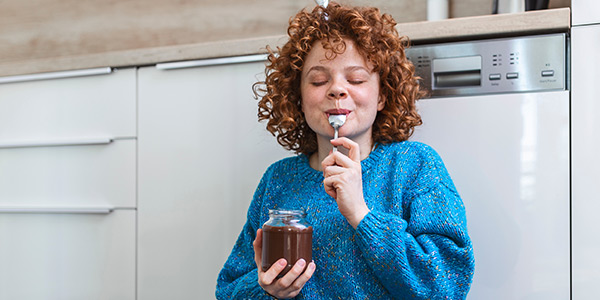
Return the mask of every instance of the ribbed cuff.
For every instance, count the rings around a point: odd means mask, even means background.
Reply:
[[[362,220],[358,225],[356,229],[357,233],[358,240],[362,242],[368,241],[374,236],[378,235],[381,231],[382,225],[385,221],[380,215],[379,217],[377,212],[370,211]]]
[[[261,299],[270,300],[275,298],[267,293],[258,283],[258,275],[257,271],[253,271],[243,276],[237,286],[234,299]]]

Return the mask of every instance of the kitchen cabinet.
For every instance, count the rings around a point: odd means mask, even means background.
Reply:
[[[54,141],[71,141],[75,143],[79,140],[88,140],[96,138],[135,137],[136,133],[136,79],[135,69],[118,69],[109,74],[102,75],[0,84],[0,144],[29,142],[50,143]]]
[[[600,176],[598,172],[600,168],[600,130],[600,101],[600,88],[597,81],[600,76],[600,59],[597,55],[600,44],[600,25],[572,27],[572,94],[571,113],[572,127],[571,131],[572,141],[572,259],[573,300],[596,298],[597,290],[597,284],[600,280],[600,261],[597,256],[600,251],[600,228],[598,224],[598,213],[600,209]]]
[[[136,253],[136,130],[136,69],[122,69],[103,75],[18,82],[0,84],[0,242],[0,299],[135,299]]]
[[[600,2],[596,0],[571,0],[572,22],[572,26],[576,26],[588,24],[596,24],[600,23],[600,14],[597,12],[600,11]]]
[[[73,209],[90,207],[121,208],[136,208],[136,145],[135,140],[118,140],[106,145],[13,148],[7,149],[0,149],[0,209],[10,207],[68,207]]]
[[[135,299],[135,222],[136,218],[134,210],[115,210],[106,214],[72,214],[48,213],[0,214],[0,266],[0,299],[38,300],[43,299],[55,300],[76,299],[107,300]]]
[[[169,70],[145,67],[139,69],[139,129],[138,142],[139,150],[138,291],[138,299],[209,299],[214,298],[217,277],[244,224],[248,207],[262,174],[272,162],[289,155],[265,129],[265,124],[257,122],[257,102],[252,95],[252,84],[264,75],[264,62],[251,62]]]

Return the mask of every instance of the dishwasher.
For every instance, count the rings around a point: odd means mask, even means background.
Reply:
[[[407,56],[414,65],[422,87],[428,91],[428,97],[418,101],[417,106],[424,124],[416,128],[411,140],[423,142],[433,147],[441,156],[463,200],[467,214],[467,224],[475,256],[475,271],[468,299],[570,299],[570,168],[569,127],[568,46],[566,33],[420,45],[406,49]]]

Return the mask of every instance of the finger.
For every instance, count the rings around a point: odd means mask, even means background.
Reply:
[[[336,179],[332,177],[328,177],[323,180],[323,182],[326,193],[332,197],[332,198],[337,199],[337,192],[335,184],[336,183]]]
[[[322,164],[323,169],[324,171],[326,167],[333,166],[340,166],[346,168],[351,168],[356,167],[357,164],[360,164],[360,160],[359,162],[353,160],[348,156],[347,156],[342,153],[338,152],[334,152],[334,153],[327,157],[331,157],[331,161],[327,161],[327,164]]]
[[[341,146],[349,150],[348,155],[352,160],[356,162],[360,162],[360,146],[355,142],[346,137],[340,137],[340,138],[332,140],[331,141],[332,145],[335,146]]]
[[[292,268],[286,275],[279,279],[279,283],[281,287],[285,288],[290,287],[295,280],[300,276],[304,270],[306,265],[306,261],[303,259],[299,259],[294,265]]]
[[[265,285],[271,285],[275,280],[279,274],[287,265],[287,261],[283,258],[281,258],[270,267],[267,271],[263,273],[259,273],[259,283],[261,283]]]
[[[343,173],[348,170],[348,168],[343,166],[337,165],[331,165],[333,166],[328,166],[323,169],[323,173],[324,177],[325,177],[342,174]]]
[[[347,168],[338,165],[334,165],[332,166],[328,166],[323,169],[323,174],[325,178],[341,174],[347,170]]]
[[[255,260],[257,267],[260,273],[262,270],[262,230],[258,228],[257,232],[256,237],[253,243],[253,245],[255,256]]]
[[[303,274],[299,277],[293,282],[292,287],[293,288],[297,290],[301,289],[312,276],[313,275],[316,268],[316,264],[312,261],[311,261]]]
[[[330,152],[328,156],[325,157],[321,163],[321,164],[323,171],[326,167],[335,165],[335,158],[334,153],[338,153],[336,152]]]
[[[352,165],[356,163],[357,162],[355,162],[345,155],[339,152],[332,152],[334,153],[330,153],[327,157],[325,157],[321,163],[322,170],[324,170],[328,167],[333,166],[352,167]]]

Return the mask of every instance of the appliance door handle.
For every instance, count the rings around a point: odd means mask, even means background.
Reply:
[[[108,144],[114,141],[114,137],[86,137],[82,138],[70,138],[50,140],[36,140],[8,141],[0,141],[0,149],[9,148],[17,148],[40,147],[63,146],[92,145]]]
[[[114,211],[114,207],[0,207],[0,213],[25,213],[48,214],[50,213],[55,214],[108,214]]]

